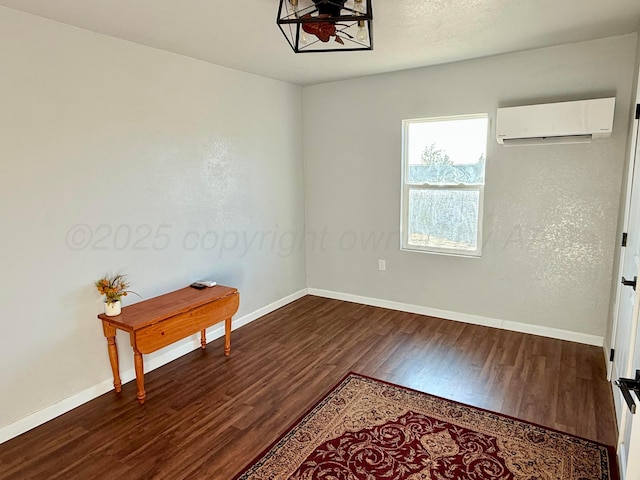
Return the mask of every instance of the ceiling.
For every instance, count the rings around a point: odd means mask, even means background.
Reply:
[[[236,69],[301,85],[306,85],[430,65],[635,32],[640,29],[640,0],[373,0],[374,26],[374,51],[304,54],[294,54],[275,23],[278,0],[23,0],[0,0],[0,5],[41,16],[89,30]]]

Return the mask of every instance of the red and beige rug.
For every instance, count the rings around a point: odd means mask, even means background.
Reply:
[[[612,448],[584,439],[494,413],[351,373],[333,389],[267,451],[235,479],[240,480],[473,480],[618,480],[615,452]]]

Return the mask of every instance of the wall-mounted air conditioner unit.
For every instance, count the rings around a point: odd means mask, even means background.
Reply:
[[[588,142],[595,138],[609,137],[612,132],[615,103],[615,97],[598,99],[503,108],[497,110],[496,128],[497,142],[506,145],[529,145],[575,143],[583,143]]]

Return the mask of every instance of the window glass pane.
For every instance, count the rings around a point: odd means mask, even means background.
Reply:
[[[441,185],[452,184],[483,185],[484,181],[488,121],[487,116],[476,118],[439,119],[411,122],[408,126],[406,178],[406,182],[410,184],[437,184]]]
[[[410,189],[409,197],[408,245],[418,247],[433,247],[449,249],[472,251],[477,250],[479,201],[480,195],[478,190],[438,189]]]

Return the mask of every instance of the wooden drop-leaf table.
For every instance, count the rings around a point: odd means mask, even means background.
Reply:
[[[151,353],[186,337],[200,332],[202,349],[206,348],[206,327],[225,321],[225,336],[224,355],[229,356],[232,316],[237,312],[239,305],[239,292],[235,288],[217,285],[202,289],[188,287],[122,308],[121,314],[117,316],[97,315],[102,321],[104,334],[107,340],[109,357],[113,374],[115,392],[121,392],[121,386],[117,347],[115,342],[116,330],[120,329],[129,333],[134,355],[134,362],[137,386],[137,398],[141,405],[145,400],[143,354]]]

